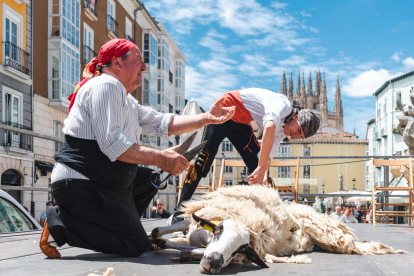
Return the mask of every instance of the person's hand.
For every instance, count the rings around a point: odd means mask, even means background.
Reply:
[[[160,157],[159,163],[159,167],[165,172],[169,173],[175,176],[177,176],[189,167],[190,164],[188,160],[182,155],[177,153],[176,151],[180,145],[177,145],[177,146],[169,148],[163,151]]]
[[[258,166],[254,171],[253,173],[248,176],[249,184],[249,185],[256,184],[265,184],[265,181],[264,181],[266,173],[266,168],[265,168]]]
[[[224,107],[218,106],[224,101],[224,97],[223,96],[219,98],[218,98],[210,108],[208,112],[206,113],[207,119],[208,124],[220,124],[225,122],[229,120],[234,116],[236,108],[235,106],[231,107]]]

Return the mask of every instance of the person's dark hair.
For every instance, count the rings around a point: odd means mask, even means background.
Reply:
[[[101,66],[102,69],[109,68],[112,64],[112,60],[109,61]],[[128,57],[128,56],[131,52],[131,50],[129,50],[129,51],[122,55],[121,58],[124,62]]]
[[[332,209],[331,208],[327,208],[327,211],[332,211]]]

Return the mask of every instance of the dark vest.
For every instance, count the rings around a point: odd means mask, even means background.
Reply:
[[[101,151],[96,140],[91,140],[76,138],[65,134],[63,145],[61,149],[54,157],[57,162],[62,163],[82,174],[94,182],[111,190],[123,191],[129,188],[137,172],[138,165],[119,161],[111,162],[109,158]]]

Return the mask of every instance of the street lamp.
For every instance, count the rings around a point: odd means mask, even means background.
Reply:
[[[352,179],[353,186],[353,190],[356,190],[355,186],[355,182],[356,182],[355,178]]]
[[[325,186],[325,181],[323,181],[322,186],[323,190],[323,194],[325,194],[324,188]]]

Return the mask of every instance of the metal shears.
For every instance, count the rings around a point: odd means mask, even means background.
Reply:
[[[191,161],[201,150],[205,145],[208,141],[205,141],[192,149],[189,152],[188,150],[192,144],[197,135],[197,132],[195,132],[189,137],[177,148],[176,152],[182,155],[189,161]],[[167,175],[163,180],[161,180],[161,176],[163,172],[162,170],[158,172],[156,171],[152,172],[151,177],[150,175],[150,180],[153,186],[157,188],[158,190],[162,190],[166,189],[167,185],[167,180],[173,176],[172,174]],[[160,185],[165,182],[165,183],[164,187]]]

